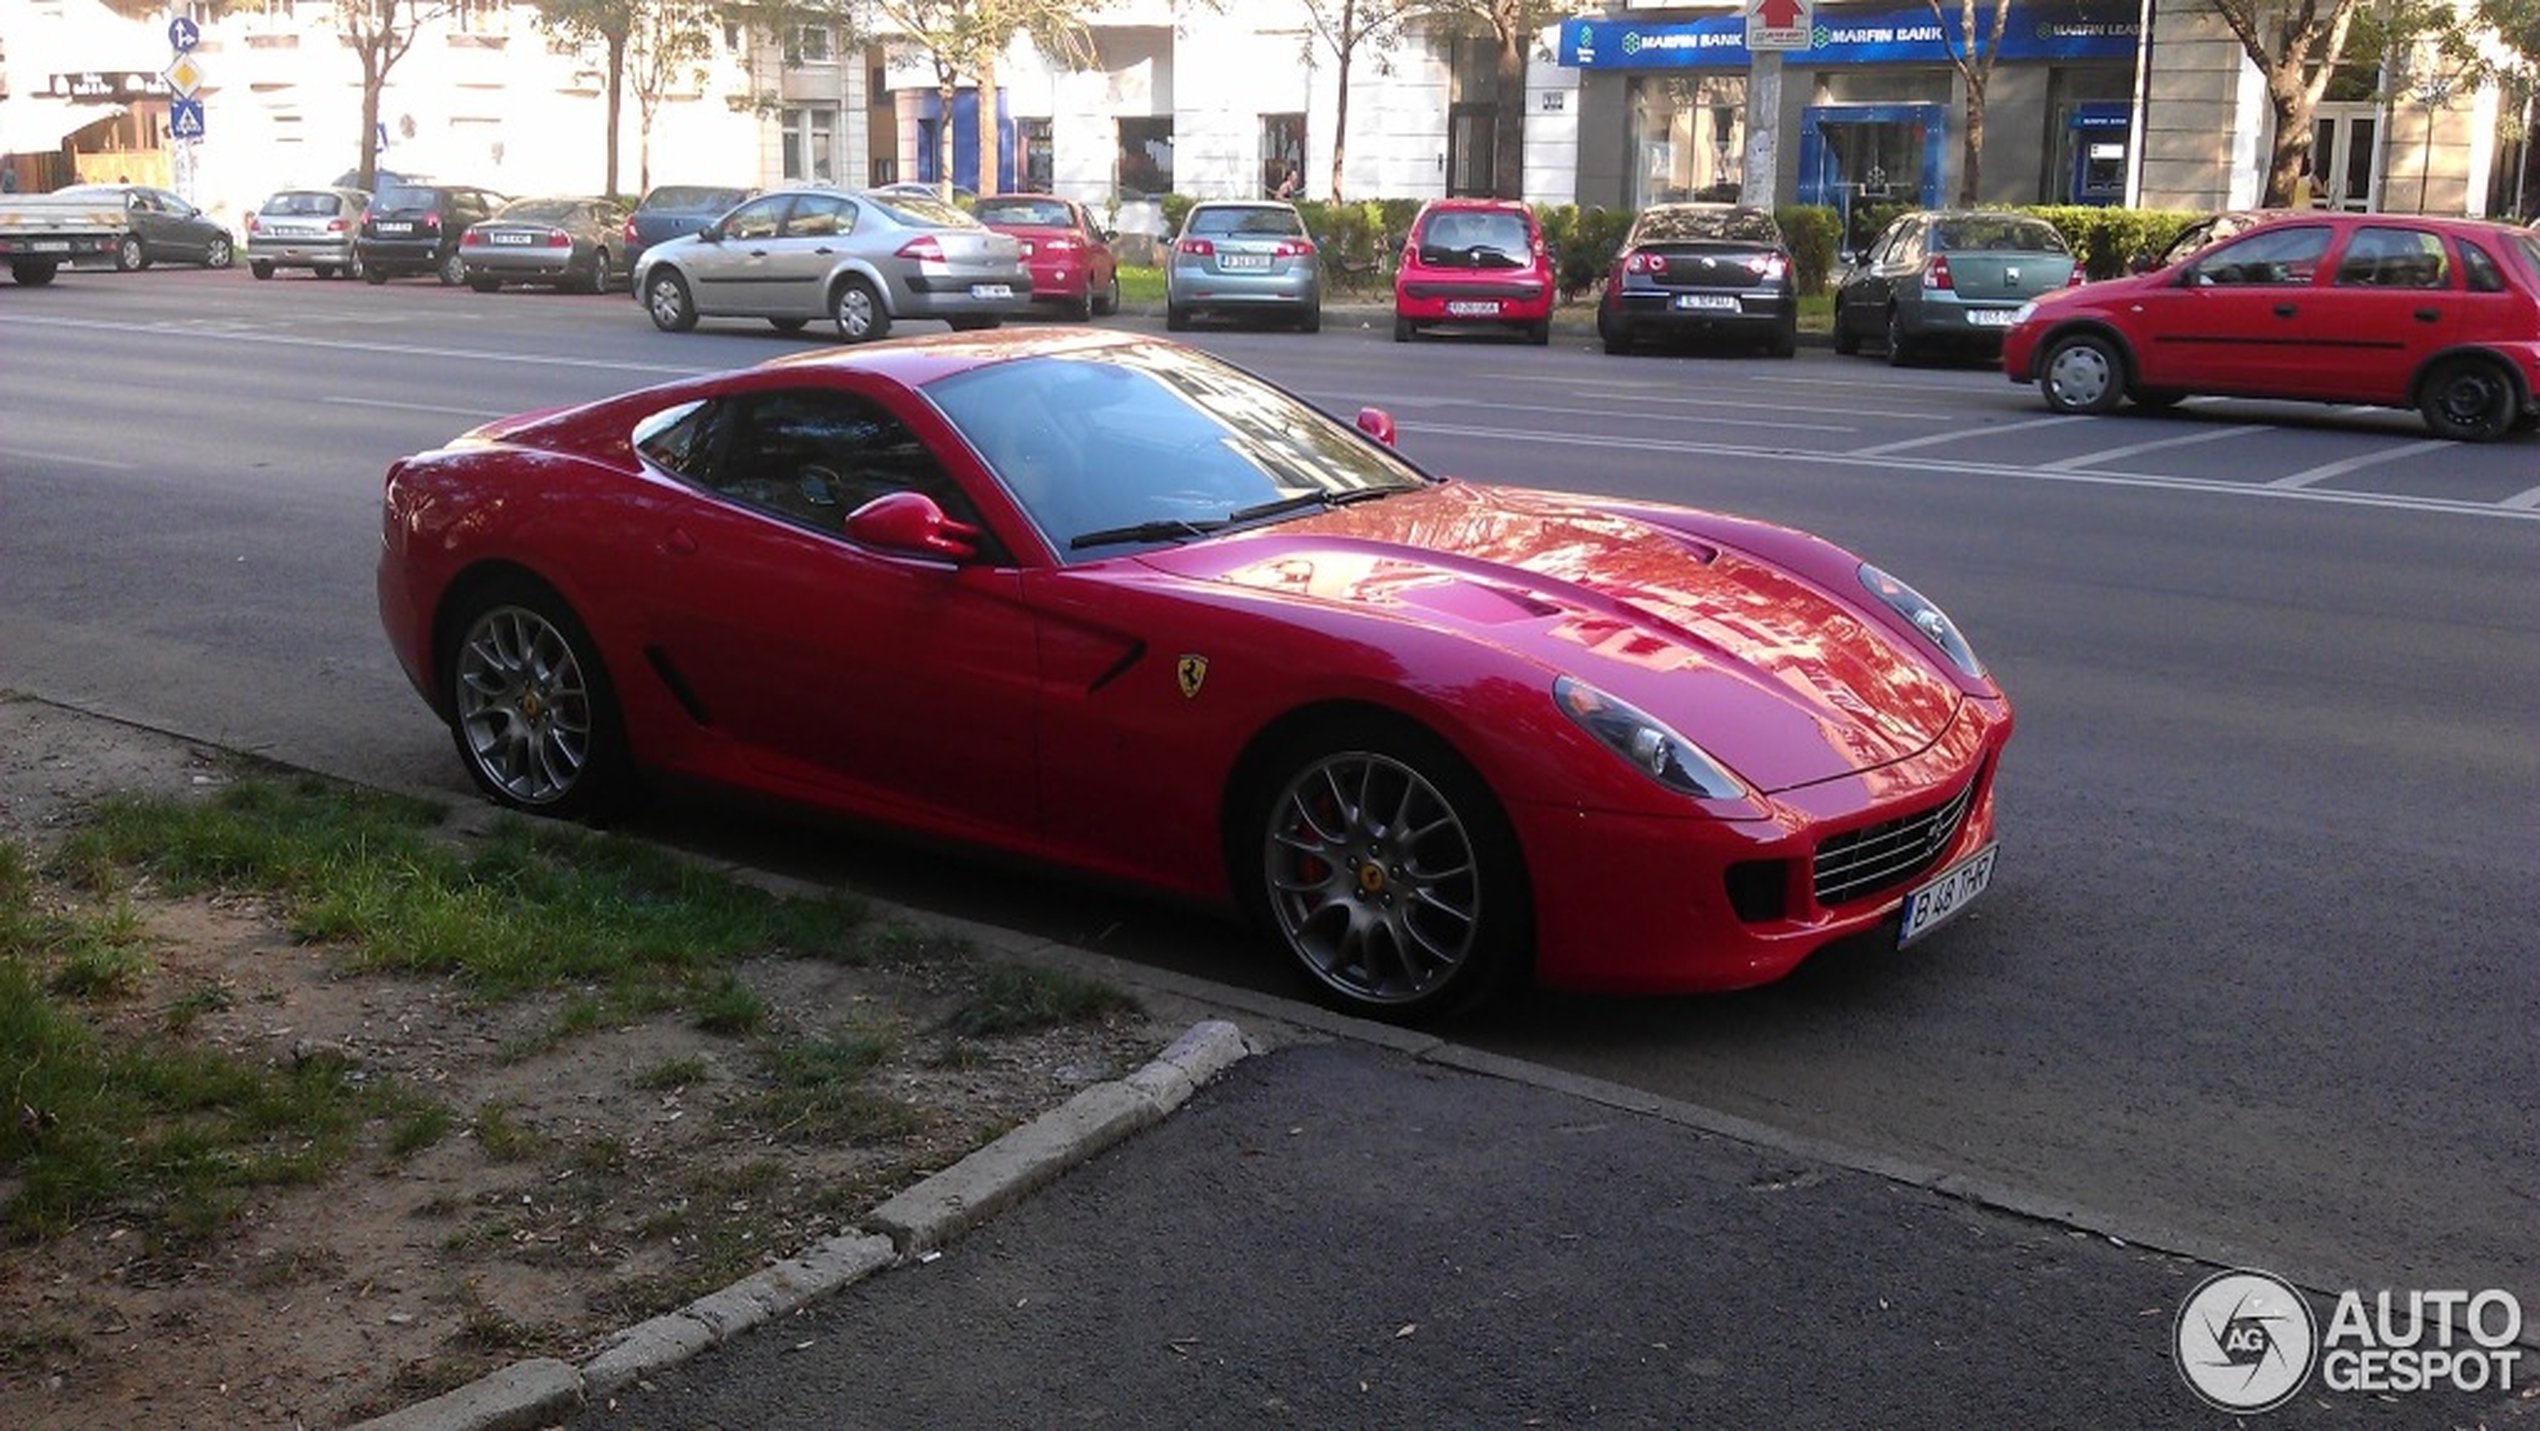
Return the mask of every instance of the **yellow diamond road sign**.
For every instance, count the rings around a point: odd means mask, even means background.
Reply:
[[[193,98],[206,79],[202,67],[191,53],[179,54],[163,74],[175,96],[183,98]]]

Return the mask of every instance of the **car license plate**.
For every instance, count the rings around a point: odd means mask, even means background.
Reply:
[[[1998,844],[1989,844],[1910,893],[1904,900],[1898,946],[1909,944],[1960,913],[1987,889],[1994,868]]]
[[[525,233],[497,233],[491,236],[494,243],[500,245],[529,245],[532,241],[532,235]]]
[[[970,295],[976,299],[1007,299],[1012,297],[1012,287],[1007,284],[973,284],[970,289]]]
[[[1997,328],[2011,327],[2015,310],[2005,309],[1977,309],[1966,312],[1966,322],[1972,327]]]
[[[1737,296],[1728,294],[1687,293],[1675,295],[1672,301],[1675,308],[1689,310],[1739,311],[1742,305]]]
[[[413,231],[413,225],[408,222],[380,222],[374,226],[374,232],[381,235],[407,235]]]
[[[1495,300],[1473,300],[1469,301],[1451,301],[1446,304],[1446,312],[1451,317],[1493,317],[1501,313],[1501,304]]]
[[[1267,270],[1273,265],[1272,255],[1231,253],[1219,255],[1219,267],[1226,271],[1249,270]]]
[[[54,252],[68,252],[72,246],[68,241],[52,240],[50,241],[34,241],[27,246],[30,251],[39,253]]]

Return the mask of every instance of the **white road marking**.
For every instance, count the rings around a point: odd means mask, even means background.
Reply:
[[[0,455],[18,459],[94,467],[120,471],[141,471],[141,464],[69,454],[18,448],[0,448]]]
[[[508,415],[500,411],[330,396],[319,399],[325,404],[388,409],[413,412],[476,418],[487,421]]]
[[[1985,437],[2012,432],[2067,425],[2093,419],[2077,415],[2057,415],[2017,423],[1963,427],[1951,431],[1854,450],[1847,455],[1855,457],[1877,457],[1977,437]]]
[[[683,376],[692,376],[724,371],[734,364],[674,365],[482,350],[420,347],[408,345],[309,338],[267,333],[211,331],[186,323],[136,325],[88,320],[0,315],[0,326],[28,326],[110,331],[120,334],[145,333],[177,333],[204,344],[237,343],[575,369]]]
[[[2320,465],[2273,479],[2266,485],[2277,488],[2301,488],[2353,471],[2430,452],[2450,449],[2456,445],[2447,441],[2427,440],[2387,449],[2383,449]]]
[[[2248,427],[2226,427],[2206,430],[2073,456],[2042,465],[2049,470],[2071,470],[2135,456],[2143,453],[2256,435],[2263,429]]]

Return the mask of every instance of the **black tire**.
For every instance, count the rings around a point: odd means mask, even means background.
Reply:
[[[789,335],[799,333],[807,327],[808,320],[797,318],[772,318],[767,320],[776,331]]]
[[[1549,346],[1552,322],[1548,319],[1534,321],[1525,326],[1524,337],[1526,342],[1535,346]]]
[[[831,315],[841,339],[849,344],[876,341],[887,336],[893,320],[880,295],[866,279],[851,275],[840,284],[832,296]]]
[[[644,294],[646,311],[659,330],[667,332],[684,332],[694,329],[698,320],[697,310],[685,281],[675,269],[666,265],[655,268],[645,281]]]
[[[1795,357],[1798,348],[1796,317],[1777,330],[1769,341],[1766,350],[1768,356],[1774,359],[1789,359]]]
[[[1393,341],[1397,343],[1408,343],[1416,336],[1417,328],[1406,318],[1397,315],[1393,324]]]
[[[1601,313],[1598,328],[1603,350],[1607,355],[1619,356],[1630,354],[1633,348],[1633,337],[1629,329],[1617,322],[1608,321]]]
[[[56,278],[59,267],[57,262],[42,260],[21,260],[11,263],[11,276],[19,286],[38,287],[48,285]]]
[[[1090,276],[1084,294],[1067,303],[1064,310],[1066,316],[1073,321],[1082,322],[1090,321],[1095,312],[1096,301]]]
[[[1314,334],[1320,331],[1322,324],[1322,310],[1319,300],[1296,321],[1297,331],[1307,334]]]
[[[228,237],[224,235],[214,237],[207,246],[203,266],[212,269],[227,269],[232,265],[235,255],[234,245]]]
[[[2049,409],[2066,414],[2103,414],[2115,409],[2124,397],[2127,385],[2126,364],[2113,339],[2097,333],[2084,332],[2061,338],[2049,344],[2037,366],[2037,383]]]
[[[275,266],[269,261],[251,260],[249,267],[252,277],[258,281],[270,281],[275,275]],[[319,269],[320,277],[331,276],[331,270]]]
[[[373,286],[383,285],[387,280],[387,273],[375,267],[365,267],[360,275],[366,283]]]
[[[454,251],[440,262],[435,271],[435,275],[443,287],[457,287],[466,280],[466,275],[463,258]]]
[[[338,271],[334,265],[318,265],[313,268],[313,273],[316,278],[322,280],[331,280],[337,277]]]
[[[986,315],[965,317],[947,320],[948,326],[955,332],[989,331],[1001,327],[1004,320],[1002,315]]]
[[[365,277],[365,266],[357,256],[342,271],[342,276],[348,279],[358,279]],[[321,269],[321,275],[328,277],[335,276],[333,272]]]
[[[2148,412],[2165,412],[2175,407],[2185,400],[2187,393],[2173,389],[2138,389],[2129,392],[2128,399],[2135,406]]]
[[[1104,291],[1094,302],[1094,312],[1099,316],[1108,316],[1118,313],[1121,301],[1121,291],[1116,269]]]
[[[1886,360],[1890,366],[1901,367],[1913,365],[1917,355],[1912,339],[1905,331],[1900,311],[1892,307],[1887,314],[1886,333]]]
[[[608,251],[603,248],[595,251],[591,266],[586,276],[584,291],[593,294],[608,293],[615,285],[616,278]]]
[[[502,286],[500,280],[488,277],[475,277],[468,280],[468,285],[475,293],[486,294],[496,293]]]
[[[558,594],[535,580],[513,575],[475,589],[454,616],[439,668],[454,743],[473,781],[495,802],[517,810],[565,818],[605,815],[624,809],[634,794],[630,764],[612,684],[588,630]]]
[[[115,267],[118,271],[127,272],[140,270],[148,265],[148,260],[141,241],[137,236],[128,234],[121,239],[116,250]]]
[[[1847,356],[1858,354],[1862,342],[1845,318],[1845,311],[1838,301],[1833,313],[1831,335],[1832,350],[1837,354]]]
[[[2429,370],[2418,387],[2419,409],[2433,435],[2454,441],[2481,442],[2495,440],[2514,430],[2521,414],[2519,394],[2508,371],[2486,358],[2464,356],[2445,359]]]
[[[1168,303],[1166,313],[1166,331],[1175,332],[1186,331],[1190,326],[1192,318],[1188,309]]]
[[[1306,733],[1291,740],[1260,767],[1264,777],[1247,797],[1234,843],[1236,883],[1316,998],[1352,1014],[1392,1021],[1415,1021],[1466,1011],[1498,992],[1525,966],[1532,935],[1532,900],[1522,858],[1504,813],[1480,777],[1442,741],[1415,726],[1385,720],[1352,729]]]

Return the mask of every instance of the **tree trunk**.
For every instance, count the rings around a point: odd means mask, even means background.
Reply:
[[[1962,152],[1962,172],[1957,201],[1960,208],[1974,208],[1981,204],[1981,157],[1985,138],[1986,88],[1984,82],[1970,75],[1968,84]]]
[[[376,52],[365,48],[361,53],[363,80],[361,112],[360,147],[356,165],[357,186],[367,191],[376,191],[378,164],[378,139],[380,132],[380,113],[384,78],[378,71]]]
[[[1491,17],[1499,46],[1496,69],[1492,188],[1495,196],[1506,199],[1523,199],[1524,176],[1523,133],[1527,34],[1522,30],[1522,6],[1515,0],[1496,0]]]
[[[977,77],[978,108],[975,153],[978,174],[976,190],[982,196],[998,193],[998,159],[1002,138],[997,118],[996,91],[997,79],[994,61],[982,65]]]
[[[627,38],[623,33],[608,36],[608,92],[606,110],[605,156],[605,196],[615,197],[618,192],[619,164],[619,137],[621,120]]]
[[[1330,181],[1330,200],[1336,205],[1344,200],[1344,172],[1349,103],[1351,59],[1359,37],[1356,32],[1356,0],[1345,0],[1339,32],[1340,43],[1337,47],[1337,88]]]
[[[939,68],[940,117],[936,137],[936,152],[937,186],[939,195],[948,199],[951,193],[954,153],[954,118],[957,88],[954,76]]]

